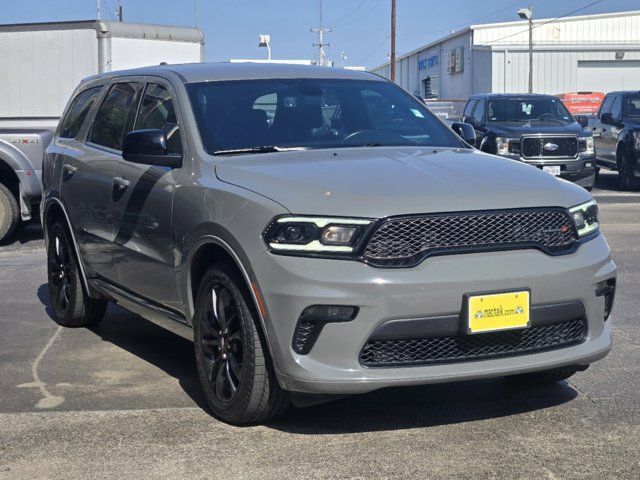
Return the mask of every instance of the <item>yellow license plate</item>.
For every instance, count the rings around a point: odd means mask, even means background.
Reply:
[[[530,292],[525,290],[515,292],[471,295],[467,296],[468,329],[469,333],[480,333],[529,327],[530,322]]]

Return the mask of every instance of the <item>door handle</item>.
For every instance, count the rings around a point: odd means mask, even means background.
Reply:
[[[64,164],[63,167],[64,172],[68,175],[72,175],[77,171],[77,167],[73,166],[75,165],[68,164]]]
[[[113,178],[113,182],[118,188],[119,189],[125,189],[130,185],[130,181],[122,177],[115,177]]]

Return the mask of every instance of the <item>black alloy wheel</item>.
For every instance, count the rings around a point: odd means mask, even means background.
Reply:
[[[629,156],[625,147],[621,146],[618,151],[617,157],[618,177],[619,187],[624,190],[633,190],[636,184]]]
[[[200,381],[207,404],[215,416],[227,422],[238,425],[263,422],[283,414],[289,405],[289,396],[278,384],[265,339],[262,333],[260,318],[253,304],[252,298],[240,273],[232,265],[225,264],[210,267],[200,281],[193,320],[195,357]]]
[[[206,314],[201,316],[201,345],[206,377],[213,392],[220,402],[229,403],[234,399],[238,392],[242,377],[243,360],[244,350],[241,328],[240,310],[228,289],[223,284],[214,284],[211,289],[211,301],[207,309]]]
[[[77,257],[67,229],[61,222],[55,222],[49,229],[48,239],[47,262],[49,292],[54,314],[54,319],[58,324],[68,327],[84,327],[98,323],[103,317],[106,310],[107,302],[103,300],[89,297],[83,285]]]

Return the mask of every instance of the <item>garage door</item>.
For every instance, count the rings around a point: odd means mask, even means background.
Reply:
[[[594,91],[607,93],[608,92],[618,90],[640,90],[640,61],[578,61],[577,91]]]

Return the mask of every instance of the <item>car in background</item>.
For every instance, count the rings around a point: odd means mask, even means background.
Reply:
[[[580,92],[566,93],[557,95],[571,114],[575,116],[595,116],[597,113],[605,97],[605,94],[601,92],[590,92],[582,91]]]
[[[578,123],[558,98],[550,95],[528,94],[483,94],[470,97],[463,112],[462,121],[473,126],[476,132],[476,147],[485,152],[524,162],[537,167],[550,174],[573,182],[589,190],[593,187],[595,180],[595,158],[593,138],[590,131],[583,129],[587,119],[582,120],[583,124]]]
[[[619,186],[626,191],[638,187],[638,179],[640,172],[640,91],[618,91],[607,94],[595,119],[591,120],[590,124],[595,144],[598,169],[603,168],[618,171]]]

